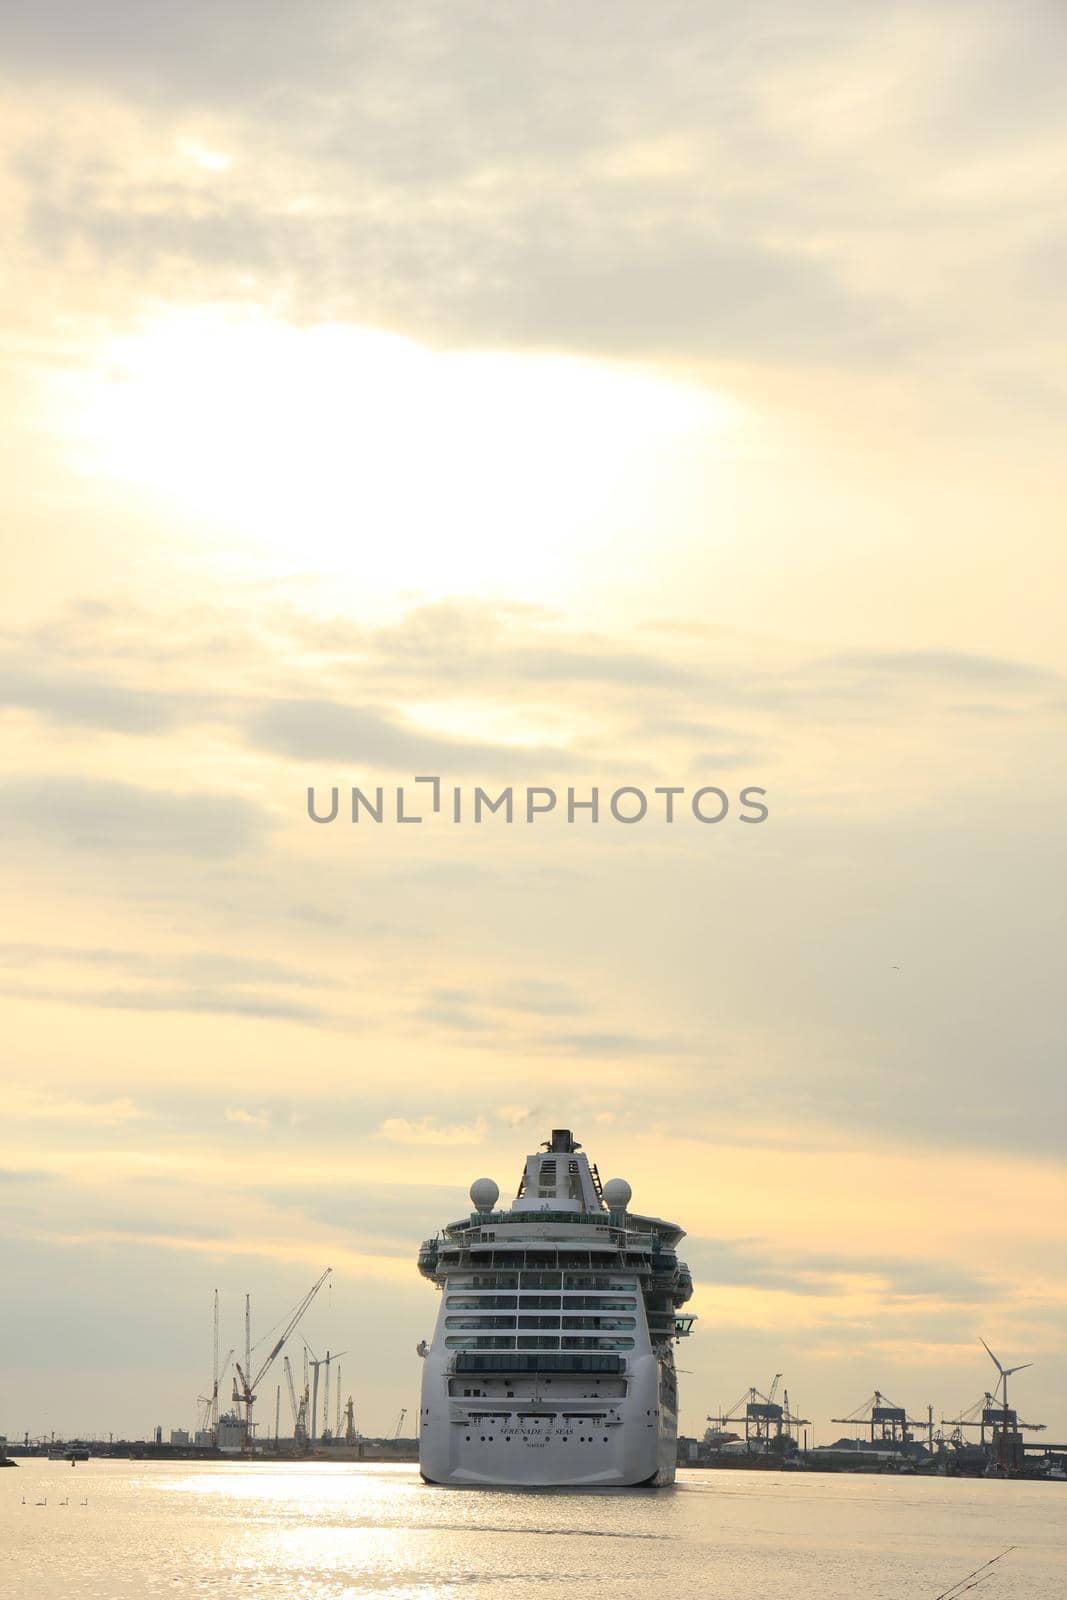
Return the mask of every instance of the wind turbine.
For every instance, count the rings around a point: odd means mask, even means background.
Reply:
[[[1005,1369],[985,1341],[980,1335],[980,1340],[1000,1374],[998,1386],[1002,1391],[1002,1401],[1005,1414],[1008,1410],[1008,1398],[1007,1381],[1010,1376],[1033,1365],[1033,1363],[1026,1363],[1010,1368]]]

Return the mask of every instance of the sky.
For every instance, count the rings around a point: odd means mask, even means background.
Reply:
[[[417,1341],[431,1334],[438,1300],[414,1266],[419,1241],[466,1212],[469,1182],[487,1174],[511,1196],[525,1157],[556,1126],[571,1126],[602,1174],[630,1180],[636,1207],[684,1226],[699,1323],[680,1353],[683,1431],[779,1372],[821,1442],[877,1388],[915,1415],[956,1416],[996,1377],[979,1337],[1020,1373],[1012,1402],[1061,1440],[1067,1430],[1063,1045],[1064,411],[1067,13],[1056,3],[712,4],[278,4],[13,1],[0,22],[3,403],[0,836],[3,840],[0,1433],[130,1433],[193,1424],[211,1375],[211,1293],[220,1289],[224,1346],[242,1344],[246,1292],[260,1339],[333,1267],[303,1327],[313,1346],[337,1349],[363,1432],[385,1433],[417,1405]],[[732,805],[722,823],[612,820],[606,801],[621,787],[722,788]],[[470,821],[474,787],[557,790],[553,816]],[[346,821],[350,786],[405,790],[421,825]],[[766,790],[767,821],[743,825],[737,798],[747,785]],[[316,826],[305,803],[337,786],[339,821]],[[415,776],[440,775],[447,801],[435,817]],[[603,815],[562,813],[597,786]]]

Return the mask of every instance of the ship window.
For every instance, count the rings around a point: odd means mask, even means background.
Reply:
[[[562,1303],[565,1311],[579,1310],[618,1311],[632,1311],[636,1309],[636,1300],[632,1298],[625,1298],[594,1295],[581,1295],[576,1294],[568,1296]],[[529,1305],[529,1299],[523,1303]]]
[[[559,1336],[523,1333],[517,1337],[517,1344],[519,1348],[527,1349],[558,1350],[560,1346]]]
[[[447,1347],[453,1349],[514,1349],[515,1341],[513,1337],[478,1335],[465,1336],[461,1335],[446,1336],[445,1343]]]
[[[631,1317],[602,1317],[601,1316],[563,1316],[562,1325],[564,1329],[587,1329],[610,1330],[631,1329],[635,1328],[635,1319]],[[520,1317],[520,1326],[525,1325]]]
[[[618,1291],[623,1290],[633,1291],[636,1286],[633,1278],[619,1278],[611,1274],[605,1274],[569,1272],[565,1274],[564,1288],[581,1290],[594,1289]]]
[[[448,1308],[453,1310],[516,1309],[517,1297],[513,1295],[486,1295],[477,1296],[449,1295],[446,1302]]]
[[[634,1338],[618,1337],[566,1336],[561,1339],[561,1349],[602,1349],[609,1350],[634,1348]]]
[[[559,1295],[523,1294],[521,1305],[523,1310],[534,1309],[559,1310],[561,1306],[561,1299]]]
[[[472,1274],[451,1273],[447,1275],[446,1287],[449,1292],[478,1290],[515,1290],[518,1285],[517,1274],[493,1271],[483,1271]]]
[[[448,1315],[446,1319],[446,1328],[469,1329],[515,1328],[515,1317],[504,1315]]]
[[[554,1328],[558,1330],[561,1321],[558,1313],[554,1315],[519,1315],[517,1325],[521,1328]]]
[[[534,1289],[552,1289],[559,1290],[561,1286],[562,1276],[559,1271],[524,1271],[522,1275],[522,1287]]]

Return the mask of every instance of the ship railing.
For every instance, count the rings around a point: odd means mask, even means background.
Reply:
[[[643,1239],[649,1238],[649,1231],[626,1227],[629,1220],[626,1210],[605,1208],[601,1211],[532,1211],[516,1213],[512,1211],[474,1212],[445,1226],[445,1232],[464,1231],[474,1228],[503,1226],[516,1227],[545,1223],[568,1223],[580,1226],[610,1226]]]

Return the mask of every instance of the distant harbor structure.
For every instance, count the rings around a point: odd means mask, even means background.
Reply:
[[[32,1455],[75,1466],[99,1457],[151,1460],[418,1462],[430,1481],[481,1483],[670,1483],[678,1466],[738,1470],[885,1472],[1067,1481],[1067,1443],[1045,1439],[1046,1423],[1023,1420],[1013,1402],[1016,1380],[1033,1362],[1006,1365],[983,1338],[978,1359],[994,1382],[965,1411],[935,1420],[935,1406],[907,1407],[877,1386],[861,1404],[830,1418],[844,1433],[816,1444],[813,1419],[791,1398],[782,1371],[707,1416],[704,1435],[677,1437],[675,1343],[696,1320],[682,1309],[692,1294],[692,1279],[676,1251],[684,1233],[678,1225],[631,1209],[631,1187],[622,1179],[602,1180],[568,1129],[559,1129],[525,1162],[514,1203],[500,1210],[498,1185],[482,1177],[471,1186],[472,1211],[420,1246],[418,1269],[442,1291],[434,1339],[419,1341],[424,1390],[417,1422],[414,1394],[383,1435],[367,1436],[357,1424],[356,1398],[342,1388],[340,1339],[318,1352],[301,1331],[302,1320],[330,1276],[328,1267],[268,1333],[253,1343],[251,1295],[244,1297],[244,1361],[221,1351],[219,1293],[212,1294],[210,1375],[187,1426],[154,1425],[143,1437],[49,1433],[17,1440],[0,1433],[0,1468]],[[220,1407],[232,1374],[232,1402]]]
[[[806,1430],[811,1421],[792,1412],[787,1391],[776,1401],[781,1375],[777,1373],[767,1393],[752,1387],[728,1410],[707,1418],[709,1425],[702,1438],[681,1440],[680,1461],[695,1466],[926,1473],[955,1476],[1067,1479],[1067,1444],[1027,1442],[1024,1434],[1045,1432],[1045,1424],[1021,1421],[1015,1408],[1008,1405],[1007,1381],[1032,1363],[1006,1368],[982,1340],[998,1374],[997,1384],[961,1416],[935,1424],[933,1405],[927,1405],[925,1417],[915,1417],[878,1389],[850,1413],[830,1419],[852,1431],[830,1444],[808,1447]]]

